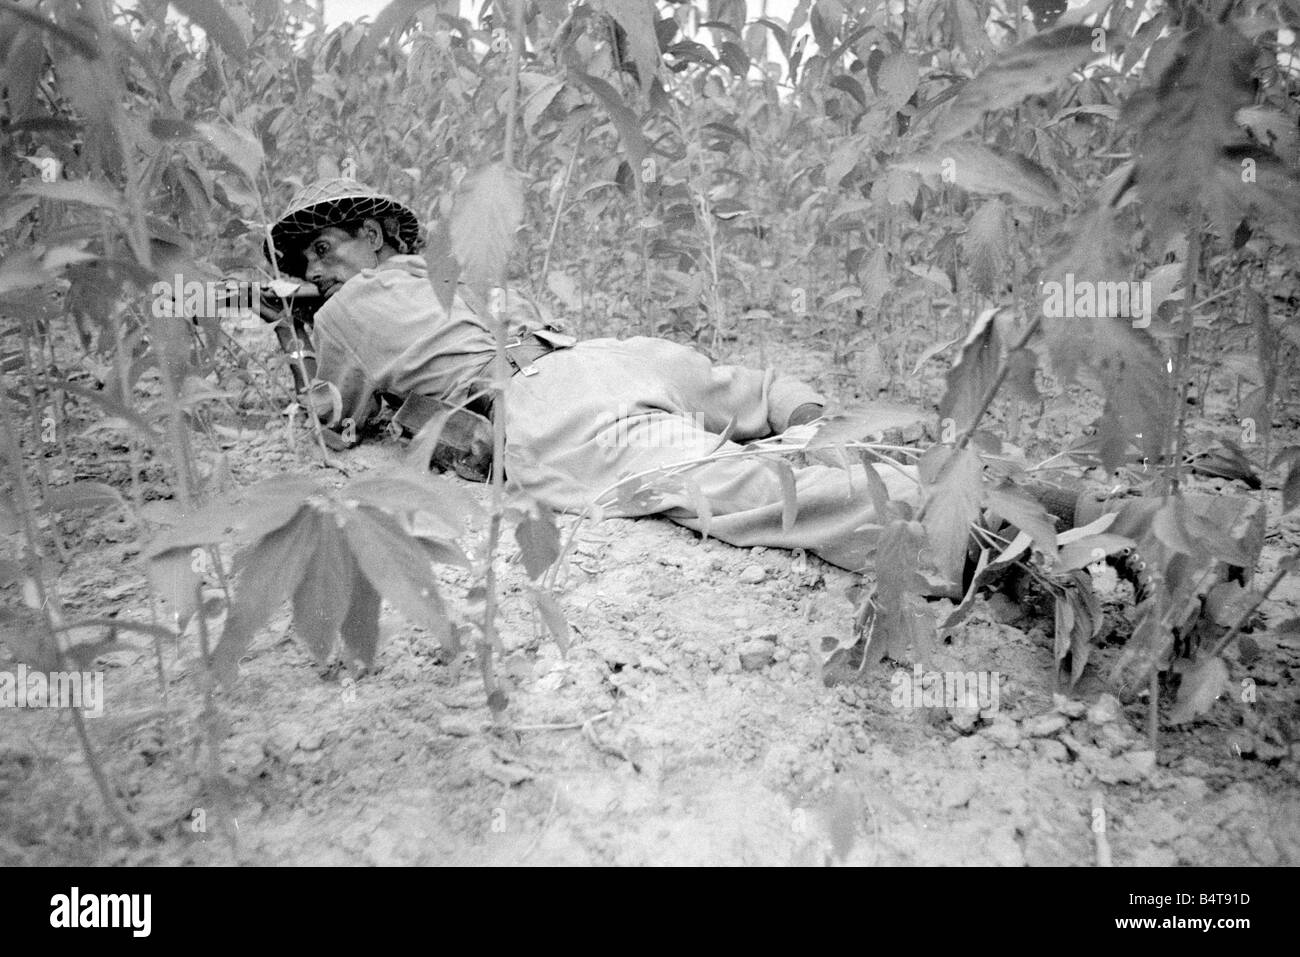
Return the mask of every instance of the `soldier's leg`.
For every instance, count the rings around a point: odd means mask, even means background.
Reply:
[[[616,434],[609,436],[627,476],[651,474],[625,482],[622,496],[612,495],[614,514],[660,513],[677,523],[740,547],[762,546],[811,551],[829,562],[853,571],[866,567],[879,522],[862,465],[846,469],[816,465],[790,469],[795,483],[793,522],[787,522],[787,505],[778,464],[773,458],[749,453],[735,442],[720,443],[717,435],[702,429],[684,417],[663,412],[646,414],[621,423]],[[877,466],[877,471],[893,498],[916,502],[917,488],[914,468]],[[672,467],[698,459],[708,460],[677,471]],[[618,508],[620,497],[627,506]]]

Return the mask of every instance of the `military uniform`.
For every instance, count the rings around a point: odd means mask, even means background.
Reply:
[[[621,479],[656,468],[741,448],[738,444],[784,431],[795,408],[824,400],[804,383],[771,371],[716,365],[695,350],[659,338],[591,339],[541,355],[511,377],[505,391],[506,473],[510,479],[555,509],[576,511]],[[346,281],[316,315],[317,376],[339,389],[340,416],[361,424],[378,409],[378,395],[424,395],[462,403],[489,380],[496,339],[486,323],[458,295],[446,312],[427,281],[423,259],[397,254]],[[782,529],[783,499],[779,472],[756,456],[694,466],[685,482],[664,482],[640,495],[607,496],[606,515],[661,515],[703,532],[701,497],[708,504],[707,534],[734,545],[808,549],[839,566],[856,570],[867,565],[867,546],[877,521],[860,465],[853,475],[840,468],[810,466],[794,469],[799,512],[790,528]],[[513,336],[543,328],[545,318],[521,298],[511,295],[505,304]],[[898,469],[877,468],[892,496],[914,498],[916,484]]]

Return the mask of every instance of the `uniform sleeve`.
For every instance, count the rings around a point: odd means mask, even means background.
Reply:
[[[768,405],[769,423],[774,433],[783,432],[788,427],[790,416],[796,409],[805,404],[826,405],[826,399],[805,383],[791,376],[775,375],[768,390]]]

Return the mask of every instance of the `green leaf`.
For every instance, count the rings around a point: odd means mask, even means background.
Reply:
[[[193,557],[189,551],[175,550],[167,554],[153,558],[146,565],[146,572],[153,590],[165,603],[172,613],[178,630],[183,630],[197,609],[199,576],[193,569]]]
[[[453,307],[461,271],[461,267],[453,251],[451,238],[446,221],[440,219],[431,230],[428,244],[424,256],[428,272],[429,281],[444,312],[449,315]],[[426,469],[429,456],[425,456],[424,460]]]
[[[145,557],[151,559],[175,549],[189,550],[198,546],[218,543],[246,529],[261,537],[281,528],[294,518],[310,496],[324,493],[323,489],[312,480],[292,475],[280,475],[250,487],[239,500],[215,502],[180,518],[176,525],[159,535],[145,550]]]
[[[170,0],[171,5],[200,26],[211,40],[232,56],[241,61],[246,60],[248,55],[247,43],[237,23],[217,0]]]
[[[867,103],[865,90],[857,80],[849,76],[841,74],[834,77],[828,82],[828,86],[841,91],[852,97],[861,108],[865,109]],[[836,185],[843,176],[835,177],[828,176],[828,180],[832,180]],[[853,165],[856,165],[858,157],[854,156]],[[844,173],[850,171],[846,169]]]
[[[362,573],[356,558],[351,558],[351,577],[352,584],[351,599],[340,632],[343,643],[348,652],[368,669],[372,666],[378,647],[381,600],[380,595]],[[445,648],[448,639],[442,641]]]
[[[20,195],[31,195],[55,201],[75,203],[92,206],[114,212],[124,212],[125,206],[121,195],[110,186],[89,180],[57,180],[53,182],[26,182],[16,191]]]
[[[985,295],[996,296],[1005,277],[1006,254],[1011,245],[1007,227],[1006,207],[1000,200],[994,199],[984,203],[970,220],[962,244],[967,260],[972,285]]]
[[[196,124],[196,129],[203,138],[237,168],[246,180],[249,187],[257,189],[259,181],[259,174],[265,158],[261,141],[248,130],[236,127],[225,120]]]
[[[951,452],[941,466],[937,477],[927,490],[924,524],[933,554],[936,569],[949,581],[960,582],[972,522],[978,518],[982,497],[982,465],[977,453],[970,446]]]
[[[734,76],[742,79],[746,77],[750,68],[751,58],[744,48],[734,41],[724,39],[719,45],[719,61],[731,71]]]
[[[87,60],[97,60],[100,55],[97,36],[92,32],[88,34],[80,30],[74,31],[55,23],[43,16],[36,10],[9,0],[0,0],[0,12],[7,13],[37,27],[72,47],[76,53]],[[86,21],[80,18],[79,25],[85,25]]]
[[[372,508],[362,506],[350,511],[344,526],[344,532],[352,552],[364,575],[377,590],[412,622],[425,628],[442,640],[451,628],[447,611],[436,588],[429,557],[417,541],[406,534],[392,517]]]
[[[470,285],[485,288],[503,285],[507,274],[507,265],[524,212],[524,190],[522,178],[517,170],[502,162],[495,162],[466,177],[456,195],[450,226],[453,250]]]
[[[627,38],[629,53],[636,68],[642,92],[647,92],[658,73],[660,65],[660,53],[654,25],[656,14],[654,0],[599,0],[597,6],[613,17],[623,29]]]
[[[1062,571],[1071,571],[1081,569],[1120,551],[1135,546],[1133,539],[1123,536],[1103,533],[1083,537],[1062,546],[1058,558],[1058,568]]]
[[[787,30],[772,19],[764,17],[755,21],[754,26],[761,26],[770,31],[777,42],[779,48],[788,63],[791,52],[791,43]]]
[[[46,507],[56,511],[84,508],[100,508],[106,506],[116,506],[129,513],[130,509],[125,499],[117,489],[103,483],[90,481],[76,481],[68,485],[50,489],[44,503]]]
[[[0,203],[0,232],[7,231],[16,225],[39,205],[40,199],[34,196],[24,197],[13,196]]]
[[[579,79],[600,101],[618,132],[627,160],[634,170],[639,171],[643,161],[649,155],[650,149],[636,115],[624,102],[618,92],[605,81],[587,74],[581,70],[571,68],[571,73]]]
[[[520,549],[523,562],[529,578],[536,580],[556,561],[560,553],[560,534],[550,510],[539,506],[540,514],[526,513],[515,529],[515,537]]]
[[[1054,560],[1057,553],[1057,538],[1054,522],[1042,504],[1023,491],[1008,483],[986,490],[985,495],[985,507],[990,508],[1019,529],[1030,535],[1039,551]]]
[[[1002,348],[996,320],[1001,310],[995,307],[986,310],[978,316],[962,347],[960,355],[946,375],[946,390],[940,402],[940,420],[951,419],[958,435],[968,431],[974,423],[974,418],[998,374]]]
[[[909,53],[895,53],[884,56],[876,76],[876,86],[881,96],[891,108],[896,111],[902,108],[917,90],[919,83],[919,62],[915,56]]]
[[[926,542],[926,536],[922,526],[915,522],[893,521],[882,529],[875,550],[874,561],[877,580],[875,603],[878,613],[874,619],[874,633],[863,663],[872,663],[884,655],[901,660],[926,660],[935,630],[934,622],[919,595],[928,588],[928,582],[920,572],[920,553]]]
[[[1132,95],[1125,104],[1124,120],[1136,129],[1136,180],[1153,234],[1150,241],[1153,249],[1163,249],[1170,233],[1182,233],[1199,208],[1208,211],[1220,225],[1220,233],[1234,229],[1240,214],[1234,214],[1230,183],[1241,176],[1239,166],[1231,178],[1221,179],[1217,173],[1227,147],[1242,144],[1242,131],[1236,121],[1237,111],[1254,103],[1253,63],[1256,55],[1251,44],[1229,25],[1207,24],[1180,36],[1176,53],[1154,84]]]
[[[956,138],[974,127],[986,112],[1015,105],[1030,97],[1050,92],[1060,85],[1078,68],[1104,54],[1093,50],[1092,28],[1082,25],[1069,25],[1056,30],[1039,34],[1003,52],[974,79],[966,84],[945,110],[934,111],[930,124],[940,142]]]
[[[526,92],[523,98],[522,109],[525,126],[530,130],[534,129],[547,108],[564,88],[563,84],[551,77],[538,73],[521,72],[519,79],[522,86]]]
[[[1042,325],[1054,373],[1065,383],[1078,383],[1105,397],[1106,405],[1099,426],[1101,461],[1109,471],[1120,467],[1126,460],[1129,446],[1136,443],[1149,458],[1160,455],[1173,422],[1174,393],[1164,354],[1147,329],[1133,327],[1132,319],[1115,317],[1079,318],[1069,314],[1053,315],[1046,305],[1054,299],[1067,306],[1073,290],[1130,281],[1131,265],[1119,253],[1128,242],[1109,206],[1094,203],[1061,234],[1051,265],[1043,270],[1044,310]]]
[[[529,588],[529,593],[548,630],[559,646],[562,653],[567,654],[571,641],[571,632],[570,627],[557,601],[551,593],[534,588]]]
[[[861,454],[862,462],[866,476],[868,491],[871,498],[878,522],[883,523],[891,517],[891,506],[889,492],[879,471],[875,459],[864,449]]]
[[[257,631],[292,594],[303,577],[320,538],[322,518],[316,510],[303,506],[288,524],[275,530],[243,550],[235,558],[234,565],[237,576],[230,608],[220,640],[212,654],[214,670],[227,683],[236,673],[239,660],[249,647]]]
[[[968,142],[945,143],[938,151],[905,157],[894,164],[897,168],[913,172],[925,177],[936,177],[973,193],[993,196],[1008,195],[1023,204],[1048,209],[1058,208],[1061,203],[1059,189],[1051,175],[1041,166],[1023,155],[1000,148]]]
[[[292,596],[295,629],[319,663],[324,664],[339,637],[353,598],[355,563],[349,553],[342,535],[334,523],[327,520],[321,522],[316,547],[301,581]]]
[[[355,499],[380,510],[394,514],[418,513],[435,521],[439,533],[446,538],[454,538],[464,534],[466,519],[479,515],[482,511],[477,502],[461,487],[445,478],[424,473],[413,475],[395,475],[367,478],[352,482],[339,493],[343,499]]]
[[[1069,591],[1060,591],[1055,594],[1054,611],[1054,658],[1057,663],[1061,662],[1071,649],[1075,628],[1074,604],[1069,600]]]
[[[1300,454],[1298,456],[1290,460],[1287,475],[1282,487],[1282,502],[1283,514],[1289,513],[1300,504]]]
[[[427,0],[393,0],[380,10],[358,46],[357,59],[358,65],[373,56],[380,45],[384,42],[390,40],[408,25],[419,10],[430,5]]]

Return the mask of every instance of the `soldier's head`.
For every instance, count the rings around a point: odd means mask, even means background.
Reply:
[[[420,243],[419,221],[411,210],[394,199],[349,179],[328,179],[306,186],[291,199],[288,209],[273,226],[266,250],[267,256],[277,262],[282,273],[315,283],[323,296],[330,296],[349,278],[391,256],[419,251]]]

